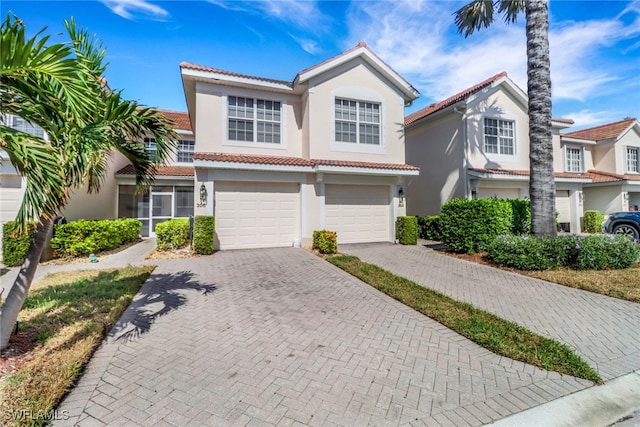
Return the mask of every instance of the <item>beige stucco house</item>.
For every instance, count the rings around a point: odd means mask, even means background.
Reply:
[[[118,152],[113,151],[108,174],[98,194],[88,194],[86,187],[74,190],[62,214],[69,221],[81,219],[106,219],[124,217],[139,219],[143,225],[141,234],[146,237],[155,235],[154,230],[157,223],[173,218],[187,218],[194,213],[194,178],[193,157],[195,146],[195,140],[188,113],[165,110],[159,110],[169,119],[178,135],[178,145],[165,165],[158,167],[154,184],[146,194],[135,194],[135,176],[128,160]],[[151,138],[145,138],[144,142],[147,150],[151,152],[155,151],[155,141]]]
[[[442,204],[454,198],[527,198],[529,194],[529,152],[527,95],[503,72],[446,99],[415,112],[405,117],[406,135],[406,157],[421,170],[420,176],[411,176],[407,181],[407,212],[411,215],[427,215],[439,213]],[[582,185],[591,182],[591,178],[579,170],[567,168],[566,151],[559,132],[574,123],[564,119],[553,119],[554,170],[556,189],[556,208],[559,222],[565,231],[580,232],[583,213],[583,202]]]
[[[640,205],[640,124],[636,118],[627,118],[620,121],[586,129],[561,134],[562,147],[565,153],[565,158],[570,158],[574,169],[586,171],[586,175],[590,177],[592,181],[583,185],[584,205],[584,210],[597,210],[603,213],[608,213],[617,211],[638,210]]]
[[[363,42],[352,49],[298,73],[292,80],[278,80],[240,74],[185,62],[181,64],[182,78],[190,117],[195,133],[196,148],[194,157],[196,198],[195,215],[216,215],[216,247],[224,249],[301,245],[310,245],[314,230],[327,229],[337,232],[339,243],[390,241],[395,239],[395,218],[405,214],[404,181],[407,176],[417,176],[418,168],[406,164],[403,128],[404,108],[417,98],[419,92],[371,51]]]

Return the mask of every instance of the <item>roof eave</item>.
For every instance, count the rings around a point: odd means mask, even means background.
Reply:
[[[294,80],[294,87],[299,84],[302,84],[338,66],[360,57],[372,66],[399,89],[405,97],[405,102],[411,102],[419,97],[419,92],[401,76],[376,56],[371,53],[366,47],[358,47],[358,48],[337,57],[330,61],[308,69],[298,74]]]

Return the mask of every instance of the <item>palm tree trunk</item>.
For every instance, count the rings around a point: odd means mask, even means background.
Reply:
[[[11,334],[18,317],[18,315],[27,297],[28,292],[34,278],[37,267],[46,245],[48,235],[52,227],[52,219],[41,217],[32,242],[25,258],[25,260],[14,283],[11,288],[9,293],[0,310],[0,349],[5,349],[8,345]]]
[[[530,191],[532,218],[532,233],[536,236],[549,236],[553,237],[557,236],[555,221],[555,184],[553,172],[553,157],[551,112],[552,108],[551,99],[551,87],[548,30],[548,5],[547,0],[525,0],[527,48],[528,97],[529,121],[530,155]]]

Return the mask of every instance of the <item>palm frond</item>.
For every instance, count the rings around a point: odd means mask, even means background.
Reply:
[[[465,37],[467,37],[477,30],[489,27],[494,19],[494,2],[490,0],[473,0],[473,1],[460,8],[454,13],[456,25],[459,33],[464,33]]]

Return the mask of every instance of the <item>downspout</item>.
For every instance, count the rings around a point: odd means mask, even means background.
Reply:
[[[465,198],[469,198],[469,194],[468,163],[468,149],[467,130],[467,126],[466,105],[463,110],[460,110],[458,106],[453,108],[454,112],[461,115],[462,123],[462,128],[463,148],[464,152],[463,157],[464,184],[464,192]]]

